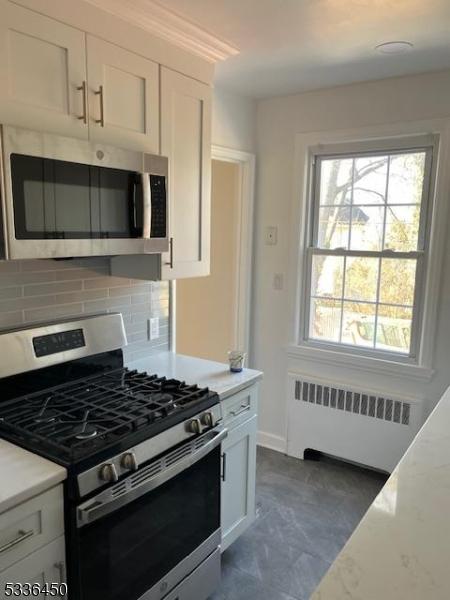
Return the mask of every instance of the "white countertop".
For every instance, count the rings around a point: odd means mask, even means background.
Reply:
[[[66,479],[66,469],[41,457],[4,440],[0,439],[0,513],[5,511],[34,496],[50,488]]]
[[[0,513],[50,488],[66,479],[66,469],[50,461],[4,440],[0,439]],[[261,372],[245,368],[241,373],[234,374],[229,372],[228,365],[224,364],[167,352],[127,363],[128,367],[170,378],[175,378],[210,389],[219,393],[221,399],[233,394],[259,380],[262,376]]]
[[[160,376],[178,379],[190,384],[196,384],[202,387],[208,387],[213,391],[217,392],[222,400],[261,379],[263,375],[260,371],[245,369],[240,373],[231,373],[228,364],[221,363],[168,352],[164,352],[147,358],[132,361],[127,363],[128,367]]]
[[[448,600],[450,595],[450,393],[449,388],[416,437],[378,496],[312,596],[312,600]]]

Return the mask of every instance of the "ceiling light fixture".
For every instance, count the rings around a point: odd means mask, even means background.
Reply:
[[[409,51],[413,48],[413,43],[406,41],[390,41],[377,45],[375,48],[379,53],[391,55],[396,54],[400,54],[405,53]]]

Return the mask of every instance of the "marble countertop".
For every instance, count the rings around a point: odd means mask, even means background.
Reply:
[[[450,596],[449,562],[450,554],[450,387],[435,408],[379,494],[312,596],[312,600],[448,600]]]
[[[66,479],[66,469],[50,461],[4,440],[0,439],[0,513],[1,513],[36,495],[43,492]]]
[[[206,360],[169,352],[165,352],[145,358],[128,362],[127,367],[139,370],[185,381],[191,384],[197,384],[201,387],[208,387],[219,394],[220,398],[223,399],[245,388],[261,379],[263,375],[260,371],[245,369],[240,373],[231,373],[227,364]]]

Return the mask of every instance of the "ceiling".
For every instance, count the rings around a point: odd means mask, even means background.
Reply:
[[[256,98],[286,94],[361,81],[449,68],[450,64],[450,0],[158,0],[161,5],[176,12],[221,38],[240,48],[240,54],[217,64],[216,71],[216,85]],[[406,40],[414,43],[414,48],[405,54],[395,55],[383,55],[374,50],[378,44],[395,40]]]

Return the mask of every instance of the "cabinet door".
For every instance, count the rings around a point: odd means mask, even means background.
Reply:
[[[255,517],[255,486],[256,464],[256,443],[257,417],[255,416],[230,431],[222,445],[223,455],[223,474],[221,506],[222,551],[238,538],[253,521]]]
[[[18,125],[27,128],[47,131],[80,138],[88,138],[87,119],[77,118],[83,115],[83,83],[86,79],[85,44],[85,35],[81,31],[6,1],[0,0],[0,122]]]
[[[59,485],[0,514],[0,548],[4,548],[0,555],[0,573],[12,565],[64,533],[64,511],[63,486]]]
[[[169,217],[172,242],[171,251],[162,256],[162,279],[173,279],[208,275],[210,267],[210,182],[211,160],[211,90],[209,86],[162,67],[161,72],[161,154],[169,157],[169,182],[168,191],[170,203]]]
[[[0,600],[5,600],[11,596],[5,596],[5,587],[6,583],[17,583],[21,584],[28,583],[36,583],[40,585],[55,583],[57,584],[66,583],[66,572],[65,545],[64,536],[61,536],[49,544],[34,552],[22,560],[0,573]],[[50,596],[43,594],[37,596],[32,596],[44,599]]]
[[[90,138],[95,141],[157,153],[159,149],[159,68],[158,64],[101,39],[87,35],[88,78],[90,115]]]

